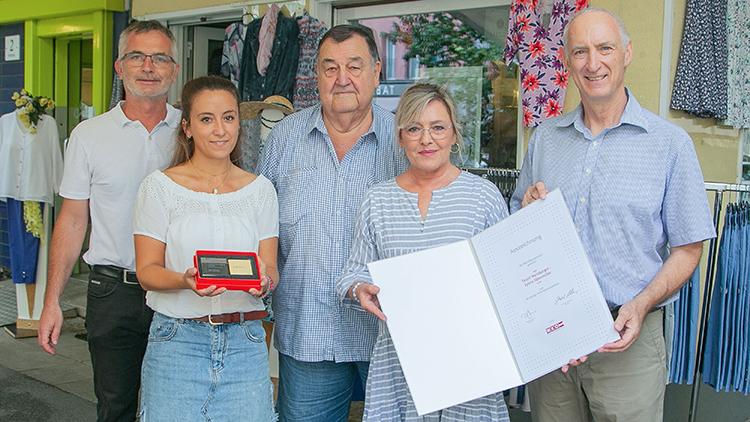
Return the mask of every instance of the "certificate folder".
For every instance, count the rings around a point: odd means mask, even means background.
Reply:
[[[587,258],[560,191],[556,190],[470,239],[368,264],[373,283],[380,287],[379,300],[416,409],[422,415],[527,383],[620,338],[614,329],[612,317]]]

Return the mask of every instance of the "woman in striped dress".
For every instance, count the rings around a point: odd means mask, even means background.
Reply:
[[[451,155],[459,153],[462,144],[455,103],[444,87],[429,83],[416,83],[403,94],[396,112],[396,123],[401,154],[407,157],[411,165],[408,170],[396,178],[375,186],[367,193],[359,211],[350,258],[337,282],[336,289],[343,306],[360,307],[380,319],[378,338],[374,347],[366,388],[364,421],[508,421],[508,414],[501,392],[418,417],[377,297],[379,288],[371,283],[366,263],[470,238],[508,215],[507,206],[499,191],[491,182],[462,171],[450,162]]]

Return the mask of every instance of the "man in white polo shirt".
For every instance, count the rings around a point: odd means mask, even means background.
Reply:
[[[167,91],[174,82],[178,69],[175,41],[171,31],[155,21],[131,23],[120,36],[115,69],[123,81],[126,100],[108,112],[79,124],[72,132],[66,154],[64,173],[60,194],[64,201],[52,235],[47,286],[43,312],[38,325],[38,342],[44,350],[54,355],[63,320],[60,299],[82,247],[90,213],[91,229],[88,249],[83,258],[90,267],[86,321],[97,402],[98,421],[132,421],[136,420],[141,362],[145,351],[152,312],[145,304],[145,293],[136,280],[132,222],[132,214],[136,192],[143,179],[156,169],[166,169],[173,152],[173,133],[180,123],[180,112],[166,103]]]

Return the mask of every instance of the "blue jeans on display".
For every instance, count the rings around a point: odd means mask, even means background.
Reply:
[[[10,260],[12,280],[14,284],[35,284],[40,240],[27,231],[24,216],[24,201],[17,201],[12,198],[6,198],[7,206],[8,242],[10,254]],[[45,203],[40,203],[43,212]]]
[[[154,316],[150,329],[146,354],[143,360],[140,422],[178,421],[182,422],[231,421],[271,422],[277,420],[273,405],[273,386],[270,379],[265,331],[260,320],[254,320],[228,324],[214,325],[209,323],[169,317],[157,312]]]
[[[356,362],[336,363],[328,361],[318,362],[306,362],[298,361],[279,352],[279,388],[277,400],[277,408],[279,412],[279,418],[281,422],[346,422],[348,418],[351,399],[357,372],[359,373],[363,389],[366,383],[369,366],[369,362]]]
[[[94,388],[97,399],[97,422],[132,422],[136,419],[138,408],[138,394],[140,383],[141,362],[146,349],[148,331],[153,312],[145,303],[145,293],[139,285],[128,284],[92,272],[89,276],[86,317],[85,325],[88,333],[88,344],[94,376]]]

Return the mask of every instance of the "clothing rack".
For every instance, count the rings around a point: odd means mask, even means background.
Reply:
[[[713,212],[714,226],[717,231],[717,237],[711,240],[709,246],[705,283],[700,318],[700,325],[697,339],[696,356],[696,362],[688,422],[695,422],[699,391],[702,379],[703,354],[705,349],[709,310],[714,283],[719,240],[718,235],[718,230],[723,202],[723,196],[724,192],[750,193],[750,185],[705,182],[705,188],[707,192],[715,192],[714,208]],[[514,169],[488,168],[461,168],[471,173],[490,180],[498,186],[508,202],[515,188],[516,182],[520,174],[520,170]]]
[[[509,205],[511,197],[515,189],[517,180],[520,174],[520,170],[516,169],[512,169],[494,168],[491,167],[487,168],[463,168],[461,169],[491,181],[498,187],[506,202]]]
[[[713,210],[714,226],[717,231],[717,236],[710,241],[707,261],[707,265],[702,307],[701,306],[700,325],[697,339],[696,358],[695,375],[693,383],[690,407],[688,418],[689,422],[694,422],[695,420],[702,374],[703,358],[706,342],[706,331],[708,327],[708,319],[715,274],[719,236],[719,227],[723,198],[723,194],[727,192],[750,193],[750,185],[705,182],[705,190],[715,192],[714,211]]]

